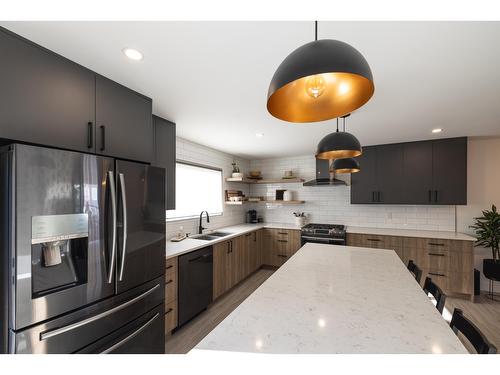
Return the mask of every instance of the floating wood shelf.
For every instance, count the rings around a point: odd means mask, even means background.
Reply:
[[[237,202],[230,201],[226,201],[225,204],[228,205],[238,205],[255,203],[259,204],[263,203],[267,204],[284,205],[294,205],[303,204],[306,202],[303,200],[293,200],[289,201],[279,200],[263,200],[261,201],[256,201],[258,202],[252,201],[235,201]]]
[[[272,179],[261,179],[261,180],[246,178],[233,178],[229,177],[224,179],[226,180],[224,181],[231,182],[236,182],[248,184],[273,184],[294,183],[301,183],[305,182],[305,180],[301,178],[294,178],[286,179],[282,178]]]

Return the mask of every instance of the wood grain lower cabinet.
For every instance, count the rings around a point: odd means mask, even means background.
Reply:
[[[166,259],[165,280],[165,332],[169,333],[177,327],[177,316],[178,304],[177,300],[178,272],[178,257]]]
[[[285,263],[300,247],[300,231],[296,230],[268,229],[264,229],[263,238],[263,245],[262,249],[263,257],[263,264],[276,267],[279,267]]]
[[[233,262],[234,258],[231,253],[231,240],[213,244],[213,300],[216,299],[232,287],[232,275],[234,266]]]
[[[347,233],[347,245],[374,248],[393,249],[401,259],[406,266],[411,259],[423,272],[421,282],[422,286],[427,276],[431,277],[434,282],[441,287],[446,294],[460,294],[473,295],[473,272],[474,266],[473,241],[467,241],[440,239],[374,235],[367,234]]]

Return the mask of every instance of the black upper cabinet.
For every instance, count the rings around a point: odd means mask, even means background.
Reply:
[[[152,100],[141,95],[69,60],[20,37],[0,27],[0,53],[2,60],[0,67],[0,138],[99,154],[145,162],[153,162]]]
[[[140,161],[153,162],[153,139],[152,116],[152,100],[145,97],[104,77],[96,75],[96,152],[100,154]]]
[[[415,204],[431,204],[433,197],[432,189],[433,189],[432,167],[433,161],[433,142],[413,142],[404,144],[403,159],[403,169],[402,188],[404,196],[403,202]]]
[[[95,112],[94,108],[95,88],[95,77],[94,73],[68,60],[18,37],[0,28],[0,138],[29,142],[76,150],[93,152]]]
[[[166,207],[168,210],[175,209],[176,175],[176,124],[157,116],[153,116],[154,135],[155,141],[155,165],[166,169]]]
[[[361,171],[352,175],[351,194],[351,203],[356,204],[378,203],[382,204],[463,205],[467,204],[467,138],[455,138],[430,141],[424,141],[374,146],[363,148],[363,154],[359,159]]]
[[[351,203],[365,204],[377,202],[377,185],[376,181],[377,175],[377,147],[363,147],[363,152],[361,156],[356,159],[359,161],[361,171],[351,175]]]
[[[400,204],[404,200],[402,187],[403,173],[403,146],[400,144],[391,144],[383,147],[376,147],[377,151],[376,170],[376,185],[377,189],[376,198],[376,203],[391,204]]]
[[[450,204],[467,205],[467,138],[458,138],[456,139],[446,139],[434,141],[432,150],[433,156],[432,172],[433,180],[433,204],[452,205]]]

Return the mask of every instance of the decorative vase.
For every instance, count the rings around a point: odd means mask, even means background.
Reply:
[[[283,200],[286,201],[291,201],[292,199],[292,191],[288,190],[287,190],[283,192]]]
[[[306,221],[306,217],[301,216],[299,217],[295,217],[295,222],[296,226],[301,227],[303,227],[304,226]]]
[[[485,277],[491,280],[498,281],[500,281],[500,262],[495,262],[495,260],[493,259],[484,259],[483,262],[483,273]]]

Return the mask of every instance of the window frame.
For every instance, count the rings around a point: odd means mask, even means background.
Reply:
[[[224,216],[224,183],[223,170],[222,168],[204,164],[189,161],[180,159],[176,159],[176,164],[182,164],[190,166],[195,167],[213,170],[219,172],[220,172],[221,182],[221,213],[209,213],[211,217]],[[187,220],[197,219],[200,214],[187,216],[171,218],[167,218],[167,214],[165,211],[165,215],[166,222],[186,221]],[[176,169],[177,172],[177,166]],[[176,178],[177,181],[177,175]],[[176,204],[177,207],[177,201]]]

